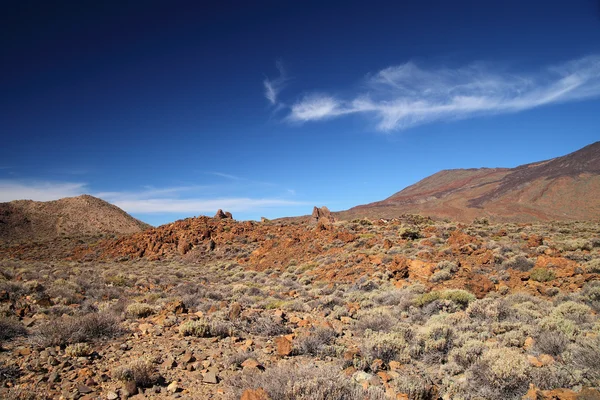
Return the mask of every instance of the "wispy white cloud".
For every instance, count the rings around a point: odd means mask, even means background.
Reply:
[[[114,191],[94,192],[84,183],[37,181],[24,181],[0,180],[0,202],[5,202],[24,199],[40,201],[56,200],[65,197],[72,197],[87,193],[105,200],[117,206],[130,213],[139,214],[163,214],[176,213],[196,215],[215,213],[219,208],[234,212],[247,212],[310,204],[305,202],[287,200],[284,196],[251,197],[241,196],[218,197],[213,195],[209,197],[201,195],[209,190],[210,186],[182,186],[159,188],[150,187],[142,188],[138,191]]]
[[[278,105],[278,98],[279,94],[284,87],[288,79],[285,69],[282,62],[279,59],[276,63],[276,67],[280,75],[277,78],[271,79],[267,77],[263,82],[264,88],[264,94],[267,99],[270,103],[274,105]]]
[[[112,203],[128,212],[133,213],[147,214],[154,213],[185,213],[196,214],[213,213],[220,208],[232,212],[243,212],[256,211],[269,208],[284,207],[302,205],[307,203],[274,198],[246,198],[240,197],[238,198],[198,199],[181,199],[173,198],[151,199],[119,200],[113,201]]]
[[[545,68],[537,73],[518,74],[500,70],[489,64],[477,63],[458,68],[422,68],[412,62],[387,68],[366,77],[362,90],[347,98],[340,98],[327,94],[312,94],[304,97],[292,105],[287,120],[297,122],[316,121],[351,114],[365,115],[374,118],[378,129],[383,131],[400,130],[420,124],[494,114],[517,112],[545,105],[586,99],[600,96],[600,57],[595,55]]]
[[[56,182],[38,181],[26,181],[0,180],[0,202],[6,202],[14,200],[25,200],[48,201],[55,200],[66,197],[71,197],[81,195],[87,191],[87,187],[85,183]]]
[[[237,181],[246,179],[239,177],[235,175],[219,172],[204,172],[207,174],[212,175],[231,180]]]

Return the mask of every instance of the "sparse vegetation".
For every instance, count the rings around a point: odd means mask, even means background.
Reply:
[[[172,258],[151,261],[134,256],[81,261],[56,260],[50,264],[22,260],[0,261],[0,341],[0,372],[14,394],[34,378],[41,379],[37,393],[60,397],[67,376],[87,367],[98,385],[118,394],[131,384],[150,398],[180,392],[204,398],[223,390],[225,396],[237,400],[245,390],[262,390],[274,399],[384,399],[383,378],[390,393],[416,399],[520,399],[532,383],[541,390],[598,387],[600,374],[597,337],[600,333],[599,246],[582,245],[597,237],[597,224],[571,223],[529,225],[480,223],[465,226],[448,222],[414,221],[374,221],[338,222],[324,229],[273,221],[248,227],[226,220],[220,223],[232,225],[225,231],[213,226],[215,249],[199,244],[183,256],[175,249]],[[402,237],[408,228],[420,236]],[[578,246],[563,246],[570,240],[580,240]],[[8,397],[6,388],[0,388],[0,397]]]

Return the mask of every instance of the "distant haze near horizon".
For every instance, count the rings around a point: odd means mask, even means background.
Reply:
[[[136,1],[88,4],[69,2],[15,2],[4,6],[0,21],[0,46],[4,62],[0,66],[0,133],[0,203],[21,198],[44,201],[88,193],[114,204],[143,221],[156,225],[195,215],[213,215],[218,208],[231,211],[236,219],[257,219],[310,214],[313,206],[327,205],[333,212],[380,200],[443,169],[516,166],[566,155],[600,139],[600,21],[597,1],[580,0],[571,2],[523,2],[511,0],[482,2],[325,2],[224,2],[217,5],[148,1],[142,9]]]

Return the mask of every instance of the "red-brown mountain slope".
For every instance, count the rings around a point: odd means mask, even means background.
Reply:
[[[514,168],[493,168],[446,170],[435,174],[381,201],[355,207],[335,214],[337,218],[350,219],[359,217],[380,218],[391,218],[407,213],[415,213],[440,218],[448,218],[461,221],[470,221],[478,217],[486,217],[498,221],[509,221],[522,222],[540,220],[600,220],[600,141],[568,155],[540,162],[524,165]]]
[[[0,242],[44,241],[64,236],[85,236],[105,234],[130,234],[143,231],[150,226],[134,218],[119,208],[100,199],[87,195],[65,198],[56,201],[40,202],[28,200],[19,200],[6,203],[0,203]]]

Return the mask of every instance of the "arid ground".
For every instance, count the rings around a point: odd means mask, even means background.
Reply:
[[[394,220],[331,221],[326,214],[309,221],[236,222],[223,213],[213,218],[191,218],[120,238],[64,237],[43,244],[25,243],[0,247],[0,340],[0,397],[10,399],[53,398],[75,399],[162,398],[219,399],[521,399],[598,399],[600,382],[600,224],[591,222],[555,222],[528,224],[494,224],[482,219],[467,225],[409,215]]]

